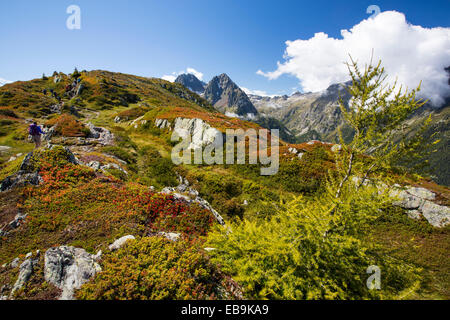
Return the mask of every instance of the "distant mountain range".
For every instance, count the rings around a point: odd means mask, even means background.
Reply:
[[[296,143],[312,140],[320,140],[330,142],[338,142],[338,128],[341,128],[344,138],[350,139],[353,134],[349,128],[345,125],[338,102],[340,96],[347,106],[350,96],[345,88],[350,82],[330,85],[325,91],[312,93],[303,93],[297,92],[291,95],[278,96],[272,97],[247,94],[240,88],[224,73],[215,77],[206,85],[199,80],[193,75],[180,75],[177,82],[194,91],[199,93],[219,111],[228,115],[232,115],[251,120],[268,129],[279,129],[281,138],[287,142]],[[431,115],[432,120],[429,129],[425,134],[431,138],[432,132],[438,132],[436,138],[441,140],[437,147],[438,151],[428,157],[432,170],[432,174],[438,183],[450,186],[450,160],[448,152],[450,141],[450,100],[443,107],[435,108],[428,104],[415,114],[408,122],[409,129],[411,133],[418,129],[424,119]],[[199,91],[200,84],[204,86],[203,92]],[[450,67],[446,69],[450,75]],[[252,114],[251,118],[247,114]]]
[[[334,84],[322,92],[310,93],[301,93],[297,92],[289,96],[263,97],[254,95],[250,95],[250,99],[262,116],[275,118],[285,125],[296,138],[304,141],[314,139],[335,140],[334,134],[336,130],[343,122],[341,115],[341,111],[338,102],[340,96],[347,105],[350,97],[346,89],[347,82],[343,84]]]

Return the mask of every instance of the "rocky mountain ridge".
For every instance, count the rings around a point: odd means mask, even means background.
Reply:
[[[284,125],[295,138],[295,141],[301,142],[313,139],[331,142],[338,142],[338,128],[341,128],[344,138],[350,138],[352,133],[345,125],[338,102],[341,97],[347,107],[350,97],[345,87],[351,83],[333,84],[324,91],[315,93],[295,93],[290,96],[265,97],[253,95],[248,96],[258,110],[261,117],[274,118]],[[448,155],[448,146],[450,142],[450,100],[444,105],[439,108],[434,107],[427,103],[408,120],[407,126],[408,134],[414,132],[426,118],[430,116],[432,120],[430,126],[425,135],[431,139],[432,133],[437,132],[436,138],[441,140],[436,146],[438,151],[426,157],[430,162],[431,173],[437,183],[450,185],[450,171]]]
[[[232,81],[227,74],[224,73],[214,77],[206,84],[202,82],[192,74],[183,74],[178,76],[175,82],[183,85],[190,90],[200,94],[219,111],[225,114],[226,113],[230,115],[239,116],[256,115],[258,112],[244,91]]]
[[[190,90],[198,94],[203,94],[207,85],[207,84],[199,80],[195,75],[191,74],[181,74],[175,79],[174,83],[179,83],[183,85]]]

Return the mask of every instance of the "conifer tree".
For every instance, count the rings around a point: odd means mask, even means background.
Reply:
[[[213,259],[243,285],[247,294],[252,298],[287,299],[365,299],[402,298],[418,289],[420,278],[417,269],[389,256],[380,256],[377,245],[363,238],[370,231],[371,225],[383,212],[388,212],[392,207],[392,199],[389,193],[389,188],[367,182],[376,180],[387,181],[392,173],[406,172],[400,165],[402,161],[421,158],[419,149],[424,148],[421,133],[427,126],[430,120],[426,120],[419,131],[413,137],[407,137],[403,132],[406,120],[425,103],[415,97],[421,86],[409,92],[385,84],[386,76],[380,62],[376,66],[368,65],[362,72],[355,61],[351,60],[349,67],[352,84],[348,89],[352,97],[348,108],[340,101],[341,109],[345,120],[354,132],[352,140],[347,144],[340,133],[341,150],[336,153],[336,170],[332,171],[325,191],[311,199],[299,197],[285,204],[280,203],[278,212],[268,219],[232,222],[227,230],[217,229],[209,235],[209,246],[217,248],[210,253]],[[372,290],[366,286],[366,269],[374,265],[379,266],[383,273],[382,290]]]
[[[335,197],[339,197],[345,184],[350,182],[352,176],[357,177],[358,188],[367,183],[367,179],[371,178],[375,175],[394,171],[398,174],[407,172],[405,165],[415,169],[413,164],[423,157],[426,152],[430,152],[429,147],[440,141],[428,144],[424,141],[423,134],[431,121],[430,117],[425,120],[419,129],[412,137],[408,137],[405,133],[408,126],[406,120],[427,102],[416,98],[416,94],[420,91],[420,85],[411,91],[403,90],[402,86],[398,87],[396,83],[390,86],[386,82],[387,76],[380,60],[374,67],[371,62],[362,72],[357,63],[350,56],[351,62],[347,64],[352,83],[347,89],[352,97],[347,108],[342,99],[339,100],[340,108],[346,123],[354,133],[352,141],[346,144],[340,132],[339,137],[342,148],[341,152],[337,153],[336,162],[340,175]],[[389,180],[389,175],[383,175],[384,180]],[[426,165],[425,161],[420,165]]]

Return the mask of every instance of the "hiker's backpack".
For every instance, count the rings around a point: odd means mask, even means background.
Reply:
[[[36,125],[31,125],[29,128],[29,134],[33,136],[35,135],[39,135],[40,133],[39,127]]]

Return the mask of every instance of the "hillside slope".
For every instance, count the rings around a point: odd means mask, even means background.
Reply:
[[[335,170],[333,145],[314,141],[281,145],[279,172],[272,176],[260,176],[261,165],[218,164],[210,165],[174,165],[170,156],[173,146],[171,136],[177,125],[183,124],[194,130],[215,129],[222,133],[226,128],[260,128],[257,124],[236,118],[230,118],[214,109],[206,100],[182,86],[165,81],[103,71],[92,71],[69,75],[57,73],[52,77],[8,84],[0,89],[0,147],[0,182],[0,297],[7,299],[52,299],[74,297],[80,299],[254,299],[229,271],[210,259],[206,244],[210,232],[224,224],[245,219],[255,223],[277,216],[285,203],[295,198],[314,199],[325,191],[328,174]],[[422,214],[417,220],[407,217],[412,212],[400,208],[380,214],[363,241],[380,244],[380,255],[385,254],[422,268],[420,288],[407,298],[449,298],[449,279],[447,254],[450,241],[449,227],[434,228]],[[435,198],[432,208],[449,205],[450,193],[448,189],[426,180],[416,180],[412,177],[398,183],[431,190]],[[35,120],[45,128],[44,147],[31,153],[33,146],[27,139],[29,117]],[[73,268],[77,263],[85,267],[87,276]],[[79,78],[76,84],[66,92],[66,87]],[[55,270],[63,270],[61,277]]]

